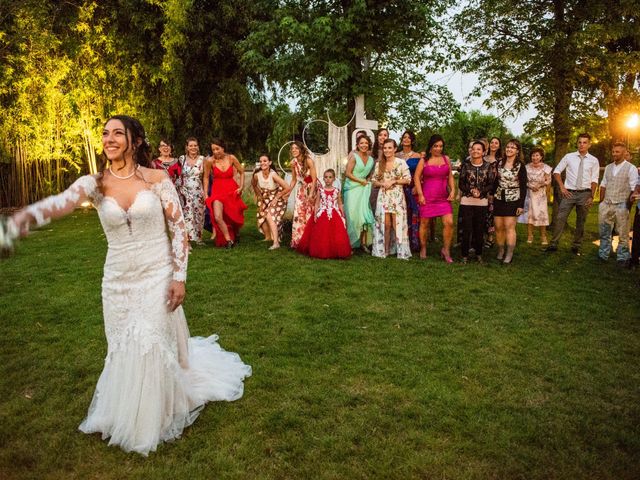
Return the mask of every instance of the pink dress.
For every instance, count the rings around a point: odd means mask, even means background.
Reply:
[[[448,188],[448,183],[450,171],[450,165],[448,157],[444,156],[444,164],[437,166],[432,166],[425,162],[422,174],[422,188],[425,201],[425,205],[420,205],[420,218],[431,218],[453,213],[451,203],[447,199],[449,195]]]

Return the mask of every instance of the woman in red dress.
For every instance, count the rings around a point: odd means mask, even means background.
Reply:
[[[313,257],[325,259],[332,258],[348,258],[351,254],[351,246],[346,227],[345,219],[342,202],[339,190],[333,187],[336,172],[332,169],[327,169],[323,176],[325,187],[320,187],[316,198],[315,211],[312,218],[307,223],[297,248],[299,252]]]
[[[237,240],[238,233],[244,222],[244,210],[248,207],[241,198],[244,182],[244,169],[236,157],[225,152],[226,144],[220,139],[214,139],[211,144],[212,156],[206,161],[203,179],[205,193],[208,189],[209,173],[213,174],[213,182],[210,196],[205,200],[211,216],[216,235],[215,240],[216,246],[221,247],[232,248]],[[240,183],[236,183],[234,176],[239,173]]]
[[[173,150],[172,144],[165,138],[161,138],[158,146],[159,156],[152,161],[152,167],[156,169],[161,169],[165,170],[176,187],[179,188],[182,171],[182,166],[178,160],[172,156]]]

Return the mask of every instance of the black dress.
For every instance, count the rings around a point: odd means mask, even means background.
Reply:
[[[524,208],[527,185],[527,175],[525,165],[519,161],[512,169],[504,168],[502,160],[498,165],[497,171],[498,175],[493,205],[493,215],[503,217],[517,217],[516,210]]]

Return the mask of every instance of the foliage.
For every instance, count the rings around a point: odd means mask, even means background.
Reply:
[[[425,129],[417,134],[419,148],[426,149],[429,139],[432,134],[437,133],[443,136],[446,145],[445,152],[452,160],[462,160],[468,156],[468,144],[471,140],[496,136],[504,142],[510,138],[511,134],[501,119],[491,114],[486,114],[477,110],[473,110],[469,112],[459,111],[454,114],[451,120],[440,128],[436,129]]]
[[[603,105],[593,94],[594,90],[618,89],[620,78],[631,70],[634,75],[626,89],[637,90],[638,32],[637,2],[626,1],[606,2],[599,0],[529,0],[525,1],[503,0],[481,0],[466,3],[454,20],[454,27],[460,31],[467,44],[461,49],[469,52],[457,64],[467,71],[478,72],[480,82],[477,91],[489,91],[488,102],[503,110],[506,115],[534,106],[539,115],[526,126],[531,133],[541,135],[550,126],[554,136],[556,161],[566,152],[575,116],[593,114]],[[627,38],[633,38],[627,49],[618,49],[615,55],[609,56],[609,45],[624,44]]]
[[[230,251],[196,246],[191,255],[185,309],[192,335],[220,334],[220,344],[254,367],[241,401],[210,403],[178,441],[163,445],[147,458],[112,447],[98,435],[84,435],[76,429],[86,413],[106,354],[99,285],[106,246],[95,212],[77,213],[33,234],[21,244],[16,256],[0,262],[0,477],[7,480],[32,479],[214,478],[225,479],[361,479],[365,478],[540,479],[560,478],[635,479],[640,468],[638,374],[640,326],[637,320],[637,274],[596,261],[596,247],[587,242],[582,258],[569,253],[570,236],[566,234],[561,251],[551,256],[525,244],[526,232],[522,230],[513,265],[507,268],[488,259],[488,265],[448,265],[436,258],[402,261],[358,255],[347,261],[321,261],[303,257],[285,248],[269,253],[254,225],[255,208],[250,207],[240,246]],[[591,209],[585,237],[592,242],[597,228],[597,211]],[[430,254],[441,247],[438,243],[430,245]]]
[[[0,63],[0,105],[3,110],[0,127],[5,134],[0,142],[0,159],[18,164],[16,181],[23,188],[13,203],[25,203],[61,189],[66,182],[65,173],[70,169],[76,174],[81,170],[93,171],[103,122],[115,112],[139,116],[153,144],[162,136],[170,136],[179,147],[176,153],[181,153],[183,140],[190,135],[198,135],[204,148],[213,136],[226,137],[233,150],[239,157],[256,155],[262,149],[273,122],[271,108],[257,88],[258,82],[239,66],[236,43],[246,35],[254,11],[250,4],[238,4],[230,0],[212,5],[208,0],[116,0],[68,2],[24,0],[0,3],[0,48],[4,54]]]
[[[445,59],[441,47],[450,39],[443,34],[440,19],[451,3],[419,0],[367,0],[314,2],[303,0],[259,0],[258,5],[263,14],[253,24],[249,35],[242,43],[243,63],[246,67],[263,75],[266,83],[284,88],[283,92],[294,94],[305,117],[323,116],[328,110],[338,123],[346,123],[351,115],[354,97],[365,94],[368,115],[394,127],[436,125],[447,119],[457,106],[446,88],[428,83],[423,78],[424,72],[440,66]]]

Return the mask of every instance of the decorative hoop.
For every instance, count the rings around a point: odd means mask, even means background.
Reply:
[[[343,128],[349,125],[354,119],[356,115],[356,111],[354,109],[354,112],[350,120],[344,125],[338,128]],[[337,127],[337,125],[331,120],[328,110],[327,112],[327,117],[330,123],[336,126]]]
[[[280,160],[280,156],[282,151],[286,146],[291,144],[295,142],[296,141],[288,141],[280,148],[277,158],[278,166],[283,174],[284,175],[286,175],[286,171],[285,170],[282,166]]]
[[[305,137],[305,133],[307,129],[312,123],[321,122],[326,123],[329,127],[330,125],[331,124],[327,121],[322,119],[316,119],[308,122],[303,129],[302,134],[302,140],[305,147],[310,152],[315,156],[324,155],[312,151],[308,146],[306,143]],[[330,153],[330,149],[326,152],[326,153]]]

